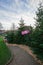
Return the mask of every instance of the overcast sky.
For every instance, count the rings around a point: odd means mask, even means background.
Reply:
[[[30,23],[33,27],[35,23],[34,16],[35,18],[35,12],[37,9],[38,5],[40,1],[43,2],[43,0],[0,0],[0,21],[3,25],[4,29],[10,29],[11,25],[11,23],[15,23],[16,28],[17,27],[19,22],[22,16],[22,18],[23,18],[25,23],[27,24],[25,25],[30,25]]]

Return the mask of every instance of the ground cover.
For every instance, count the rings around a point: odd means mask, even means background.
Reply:
[[[0,65],[5,65],[7,63],[11,56],[11,53],[8,48],[4,42],[2,37],[0,37]]]

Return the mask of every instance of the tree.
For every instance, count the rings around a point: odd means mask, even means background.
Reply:
[[[36,27],[33,34],[34,39],[35,43],[33,44],[34,46],[35,53],[37,53],[39,58],[43,60],[43,49],[42,51],[43,47],[43,8],[42,3],[40,3],[36,13]]]
[[[22,30],[23,32],[26,31],[26,32],[30,30],[28,26],[25,26],[24,20],[21,18],[19,25],[17,37],[17,43],[22,44],[26,44],[27,46],[30,42],[30,37],[29,33],[27,34],[22,35]]]
[[[0,30],[4,29],[3,28],[2,23],[0,23]]]
[[[36,21],[37,21],[36,30],[38,30],[38,37],[37,38],[38,38],[38,43],[41,43],[42,42],[43,43],[43,41],[41,39],[43,39],[42,36],[43,36],[43,6],[42,6],[42,3],[39,4],[39,8],[38,8],[38,11],[36,12],[36,16],[37,16]],[[39,39],[40,39],[40,40]]]
[[[41,2],[39,5],[38,11],[36,13],[37,18],[36,19],[37,24],[36,27],[38,27],[41,32],[43,29],[43,7]]]
[[[24,38],[21,33],[22,30],[23,32],[24,28],[24,20],[21,18],[19,25],[19,27],[17,33],[17,43],[19,44],[23,43],[24,39],[23,41]]]
[[[11,30],[14,31],[15,31],[15,24],[13,22],[12,25]]]
[[[24,27],[24,20],[21,18],[19,25],[20,25],[20,28]]]
[[[11,30],[7,32],[7,36],[6,37],[9,43],[15,43],[16,38],[15,40],[16,36],[16,32],[14,23],[12,23]]]

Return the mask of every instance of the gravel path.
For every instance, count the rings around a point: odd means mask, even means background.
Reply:
[[[16,46],[9,46],[9,47],[11,51],[14,55],[13,59],[9,65],[40,65],[40,64],[36,62],[32,56],[22,49],[20,47]]]

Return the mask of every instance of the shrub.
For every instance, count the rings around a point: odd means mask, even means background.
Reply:
[[[13,31],[9,31],[11,32],[8,32],[6,37],[9,43],[14,43],[15,41],[15,35]]]

